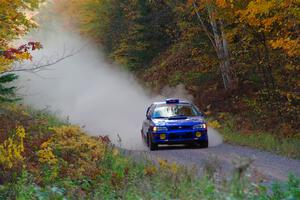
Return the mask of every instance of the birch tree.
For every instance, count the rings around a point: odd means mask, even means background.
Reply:
[[[194,13],[196,14],[202,28],[206,34],[209,39],[214,50],[217,56],[219,62],[219,66],[222,77],[224,87],[226,90],[234,88],[234,73],[230,63],[230,54],[227,40],[226,39],[224,29],[224,22],[216,17],[216,6],[218,6],[215,1],[207,0],[189,0],[188,2],[193,8]]]

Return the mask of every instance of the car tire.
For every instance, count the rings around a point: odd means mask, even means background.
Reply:
[[[208,148],[209,143],[207,142],[209,141],[202,141],[199,143],[199,147],[202,148]]]
[[[151,140],[149,133],[147,139],[148,142],[147,143],[150,150],[150,151],[154,151],[158,149],[158,145],[154,143],[153,144],[152,138]]]

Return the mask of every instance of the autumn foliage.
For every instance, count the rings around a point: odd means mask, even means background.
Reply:
[[[42,48],[42,46],[39,42],[35,42],[31,41],[19,46],[14,46],[13,42],[28,33],[32,29],[37,27],[37,25],[33,19],[34,10],[37,9],[42,1],[38,0],[23,0],[19,1],[15,0],[10,1],[2,0],[0,2],[0,70],[0,103],[6,102],[10,102],[15,101],[20,99],[15,97],[15,92],[16,88],[13,86],[11,86],[11,81],[12,82],[18,78],[18,76],[14,74],[15,70],[14,64],[23,62],[24,61],[32,59],[31,52],[32,51]]]
[[[236,124],[243,124],[242,129],[246,132],[253,130],[266,130],[281,135],[289,136],[296,135],[299,131],[300,102],[299,91],[299,62],[300,50],[299,29],[299,0],[235,0],[180,0],[138,1],[124,0],[90,1],[72,0],[72,4],[65,0],[55,4],[58,10],[64,10],[63,14],[67,22],[72,24],[84,35],[89,37],[98,42],[104,47],[108,56],[133,72],[153,90],[159,91],[167,85],[175,86],[182,83],[194,96],[195,102],[205,111],[216,116],[218,112],[228,113],[236,119]]]

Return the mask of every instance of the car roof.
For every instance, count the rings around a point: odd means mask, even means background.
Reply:
[[[191,104],[191,102],[183,100],[179,100],[179,102],[177,103],[171,103],[174,104]],[[160,101],[162,102],[155,102],[152,104],[156,105],[160,105],[169,104],[165,101]]]

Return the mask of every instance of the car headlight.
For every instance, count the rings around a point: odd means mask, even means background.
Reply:
[[[165,132],[169,130],[165,127],[154,126],[153,128],[153,132]]]
[[[198,125],[194,125],[193,127],[194,131],[196,129],[206,129],[207,127],[207,125],[205,124],[196,124]]]

